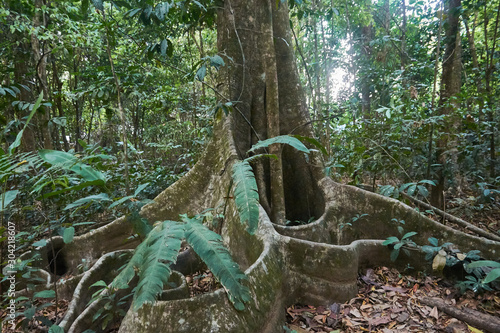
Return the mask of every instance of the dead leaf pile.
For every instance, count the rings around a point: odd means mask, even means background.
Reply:
[[[397,270],[382,267],[374,269],[369,269],[359,277],[358,282],[359,294],[348,302],[341,304],[334,303],[328,306],[292,305],[286,309],[287,323],[285,332],[289,333],[294,331],[298,333],[309,332],[374,332],[389,333],[420,332],[445,332],[449,333],[468,332],[481,332],[456,319],[441,312],[435,307],[430,307],[418,301],[425,296],[442,298],[450,305],[463,306],[495,316],[500,317],[500,292],[491,292],[481,295],[475,295],[471,292],[460,296],[453,284],[439,278],[424,276],[417,277],[401,275]]]
[[[7,312],[3,309],[0,309],[0,319],[3,323],[2,332],[26,332],[26,330],[31,333],[36,333],[47,332],[48,328],[47,324],[51,323],[59,322],[64,316],[67,310],[69,303],[69,301],[62,299],[58,300],[57,314],[56,311],[55,300],[51,301],[49,305],[40,310],[36,311],[34,315],[32,320],[30,321],[26,329],[23,330],[21,322],[26,319],[23,315],[16,318],[16,325],[18,328],[16,331],[12,330],[10,326],[7,322],[4,322],[7,316]],[[35,303],[36,306],[39,306],[43,304],[38,299]],[[22,312],[26,309],[21,307],[16,310]],[[45,326],[40,319],[41,317],[45,322]]]
[[[191,275],[186,276],[186,281],[189,287],[190,297],[193,297],[197,295],[206,293],[211,292],[218,289],[222,287],[221,285],[210,270],[204,270],[206,271],[197,272]]]

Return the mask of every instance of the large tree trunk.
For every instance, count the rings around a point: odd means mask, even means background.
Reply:
[[[235,101],[234,120],[234,139],[240,157],[244,157],[252,144],[277,134],[269,132],[276,129],[276,124],[268,124],[269,114],[275,112],[274,107],[279,108],[279,134],[298,134],[311,137],[311,131],[304,94],[298,77],[289,22],[287,5],[282,4],[276,9],[276,3],[267,0],[249,1],[227,1],[218,16],[218,45],[221,52],[234,60],[223,71],[220,82],[224,84],[224,89],[229,100]],[[319,217],[323,211],[324,202],[320,194],[316,183],[320,176],[320,170],[307,163],[303,155],[285,146],[282,153],[283,182],[285,203],[286,219],[293,221],[297,220],[306,221],[312,217]],[[271,171],[267,161],[264,166],[257,168],[259,183],[259,190],[264,201],[271,202],[272,192],[270,183]],[[270,107],[269,98],[275,98],[275,92],[271,93],[268,89],[275,89],[274,82],[277,77],[277,100]],[[274,56],[276,60],[276,78],[268,65]],[[269,45],[274,45],[274,54],[269,53]]]
[[[398,220],[404,219],[407,230],[419,232],[414,240],[422,245],[431,236],[454,243],[464,251],[479,249],[484,257],[493,258],[500,250],[500,243],[458,232],[426,218],[398,201],[352,187],[333,183],[330,179],[322,177],[315,158],[308,159],[290,149],[284,149],[282,154],[283,180],[286,218],[306,220],[312,215],[318,219],[313,223],[293,227],[274,224],[261,205],[258,231],[253,236],[245,231],[245,226],[240,222],[234,199],[227,193],[231,186],[231,169],[235,162],[242,158],[253,143],[269,136],[278,127],[281,134],[294,133],[309,135],[308,118],[291,46],[286,3],[277,8],[274,1],[227,1],[219,14],[219,48],[228,56],[222,79],[228,99],[234,101],[234,110],[230,116],[216,123],[213,137],[199,161],[186,175],[159,195],[152,204],[145,206],[140,213],[150,221],[179,220],[179,214],[194,215],[212,206],[224,211],[221,232],[225,244],[246,274],[252,298],[244,311],[238,311],[229,302],[223,289],[192,298],[185,298],[181,290],[185,284],[179,278],[175,295],[170,290],[164,292],[158,301],[146,304],[137,312],[129,309],[120,326],[120,332],[215,332],[282,333],[285,316],[284,307],[290,303],[327,304],[344,301],[356,295],[358,269],[374,265],[405,266],[408,262],[419,271],[426,268],[422,253],[416,252],[409,258],[392,264],[389,249],[382,245],[382,240],[397,233]],[[42,251],[41,267],[50,267],[49,262],[55,261],[73,278],[57,284],[59,295],[72,295],[72,302],[61,326],[68,332],[82,332],[89,328],[99,330],[101,322],[92,322],[92,318],[102,303],[87,304],[90,299],[89,286],[99,280],[110,282],[122,262],[119,256],[138,244],[132,224],[121,218],[87,234],[73,238],[73,242],[65,245],[61,238],[55,238]],[[256,172],[261,172],[261,196],[269,193],[272,166],[262,164]],[[274,40],[275,65],[265,63],[268,59],[271,35]],[[359,213],[367,214],[362,223],[343,229]],[[84,261],[94,265],[87,272],[78,275],[78,266]],[[278,111],[279,125],[268,123],[269,114]],[[267,98],[277,98],[273,103],[268,103]]]

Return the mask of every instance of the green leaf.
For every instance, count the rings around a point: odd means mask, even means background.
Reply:
[[[160,48],[161,52],[161,56],[165,57],[166,56],[166,52],[168,47],[168,43],[166,39],[164,39],[161,41]],[[202,81],[201,79],[200,81]]]
[[[429,237],[431,238],[428,238],[429,243],[434,246],[437,247],[438,245],[438,239],[434,237]]]
[[[55,296],[55,291],[53,290],[45,290],[43,291],[42,291],[34,293],[33,297],[36,298],[54,298]]]
[[[406,239],[413,236],[417,234],[417,232],[409,232],[405,234],[402,238],[402,240]]]
[[[483,283],[486,284],[496,280],[500,278],[500,268],[496,268],[494,269],[488,273],[486,277],[484,278]]]
[[[408,193],[409,196],[414,196],[415,192],[415,191],[417,187],[415,184],[412,184],[408,189],[407,193]]]
[[[81,198],[77,200],[72,203],[67,205],[64,209],[65,210],[71,209],[95,202],[110,201],[112,200],[109,197],[106,193],[99,193],[101,194],[86,196],[88,197]]]
[[[149,182],[144,184],[139,185],[137,189],[135,190],[134,195],[136,197],[137,197],[139,193],[143,191],[149,184]]]
[[[64,333],[64,329],[60,327],[57,325],[52,325],[49,330],[48,333]]]
[[[69,228],[65,228],[63,234],[63,240],[65,244],[71,243],[74,237],[75,232],[75,228],[73,227],[67,227]]]
[[[419,185],[417,186],[418,190],[418,193],[425,197],[427,197],[429,193],[426,187],[422,186],[423,185]]]
[[[206,75],[206,66],[204,63],[198,70],[196,74],[196,79],[200,80],[198,81],[203,81]]]
[[[469,269],[470,268],[487,267],[500,268],[500,263],[495,261],[487,260],[478,260],[480,261],[476,261],[469,264],[468,265]]]
[[[32,246],[37,247],[42,247],[46,245],[47,244],[47,240],[43,239],[41,240],[40,240],[36,242],[33,243]]]
[[[399,253],[399,249],[393,249],[395,250],[391,251],[390,258],[392,262],[396,261],[397,257],[398,259]]]
[[[153,229],[148,235],[144,242],[148,248],[144,252],[142,265],[139,269],[139,279],[134,296],[134,302],[133,307],[136,312],[145,302],[153,302],[162,291],[170,276],[171,272],[170,265],[176,261],[181,245],[181,241],[184,237],[184,224],[173,221],[164,221]]]
[[[43,98],[43,92],[41,92],[31,111],[31,112],[28,117],[22,130],[18,133],[14,142],[10,145],[8,150],[10,155],[11,154],[12,154],[16,148],[20,145],[23,133],[26,128],[34,115],[36,111],[39,107]]]
[[[79,190],[89,186],[93,186],[102,185],[104,184],[102,180],[94,180],[96,181],[92,181],[84,182],[74,186],[65,188],[45,194],[42,195],[43,198],[47,198],[67,192]]]
[[[89,287],[102,287],[106,288],[107,286],[106,282],[102,281],[104,280],[100,280],[96,282]]]
[[[44,149],[39,151],[40,157],[46,162],[52,165],[56,165],[61,167],[66,170],[69,170],[83,177],[87,181],[94,181],[99,180],[105,183],[106,179],[104,175],[99,171],[94,169],[86,164],[82,163],[73,155],[69,153],[61,151]]]
[[[402,192],[408,188],[410,186],[414,184],[415,183],[407,183],[402,185],[401,185],[399,189],[400,192]]]
[[[422,184],[428,184],[432,186],[436,186],[436,183],[434,181],[428,180],[422,180],[417,183]]]
[[[224,60],[218,55],[214,55],[216,56],[210,57],[210,59],[211,65],[215,67],[218,70],[220,67],[225,65]]]
[[[252,148],[248,151],[249,153],[262,148],[265,148],[271,145],[276,143],[287,144],[295,148],[296,149],[305,153],[310,153],[310,151],[301,141],[294,137],[287,135],[283,135],[281,136],[275,137],[265,140],[257,142],[256,144],[252,146]]]
[[[120,199],[114,202],[108,207],[109,209],[114,208],[114,207],[119,205],[135,197],[134,195],[130,195],[132,196],[127,196]]]
[[[234,262],[229,252],[223,245],[220,235],[210,230],[195,219],[188,219],[186,227],[186,239],[193,249],[207,265],[214,275],[226,289],[229,299],[233,304],[237,310],[244,310],[244,304],[251,300],[249,288],[241,283],[246,280],[246,276],[240,269],[237,263]]]
[[[389,237],[381,244],[385,246],[396,243],[400,241],[399,238],[395,237],[396,236],[393,236]]]
[[[18,190],[10,190],[6,192],[1,194],[0,195],[0,212],[7,208],[7,207],[17,196],[20,191]]]
[[[240,218],[240,222],[247,225],[247,230],[251,235],[257,230],[259,219],[259,197],[258,190],[254,174],[250,165],[247,161],[238,161],[233,165],[232,172],[232,176],[235,186],[234,192],[236,205]]]
[[[246,161],[250,163],[256,160],[258,160],[262,158],[271,158],[277,160],[278,160],[278,157],[274,154],[259,154],[252,156],[245,159],[244,161]]]
[[[320,150],[323,155],[327,156],[328,154],[327,150],[326,149],[317,139],[305,136],[297,135],[292,135],[296,138],[302,141],[305,141],[310,143]]]

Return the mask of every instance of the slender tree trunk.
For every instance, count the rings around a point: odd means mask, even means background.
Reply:
[[[370,92],[371,88],[371,81],[369,71],[365,69],[365,72],[360,79],[361,79],[361,100],[362,114],[363,118],[368,119],[370,118],[371,110],[371,96]],[[361,57],[364,63],[364,67],[366,68],[369,66],[371,57],[371,51],[370,42],[372,39],[372,26],[370,25],[368,26],[363,26],[361,29]]]
[[[314,102],[314,117],[316,120],[320,118],[321,106],[321,71],[319,49],[319,41],[317,25],[318,25],[317,19],[316,19],[318,11],[318,4],[317,0],[313,0],[313,12],[311,21],[312,21],[314,44],[314,73],[315,77]],[[318,132],[322,133],[321,125]],[[320,20],[321,24],[323,22]]]
[[[443,2],[441,5],[441,14],[438,31],[438,39],[436,48],[435,63],[434,68],[433,87],[431,99],[431,111],[434,116],[435,114],[435,105],[437,86],[437,81],[439,66],[439,61],[441,45],[441,39],[443,23]],[[434,125],[432,124],[430,125],[429,136],[428,149],[427,166],[426,179],[430,179],[431,175],[431,165],[433,164],[432,160],[433,152],[433,145]]]
[[[129,175],[128,160],[128,147],[127,130],[126,117],[125,112],[122,106],[121,99],[121,87],[120,82],[115,70],[110,47],[109,38],[110,34],[108,26],[106,26],[106,48],[109,61],[111,68],[112,73],[114,80],[117,93],[117,100],[119,115],[120,115],[123,146],[124,158],[123,160],[124,164],[125,189],[128,196],[130,193]],[[105,13],[101,12],[104,23],[106,20]]]
[[[330,63],[329,50],[326,41],[324,25],[321,23],[321,30],[323,45],[323,58],[324,62],[325,84],[325,96],[326,112],[324,113],[326,116],[326,120],[324,124],[324,134],[322,133],[322,144],[326,149],[329,156],[331,152],[330,149],[330,138],[331,134],[330,121],[330,103],[331,99],[330,82],[330,70],[331,68]]]
[[[495,97],[492,90],[491,83],[491,78],[494,71],[495,71],[496,65],[494,61],[494,55],[496,51],[496,45],[498,33],[498,29],[500,18],[500,2],[496,11],[496,16],[492,41],[493,41],[492,48],[488,52],[488,43],[486,38],[485,44],[486,46],[486,57],[485,86],[488,104],[488,109],[487,118],[489,122],[490,132],[489,138],[490,162],[490,176],[493,180],[495,178],[496,158],[496,150],[495,135],[497,126],[494,121],[494,113],[496,108],[495,101]],[[485,7],[485,19],[484,28],[485,38],[488,37],[487,25],[486,4]]]
[[[35,31],[31,35],[31,43],[33,54],[33,60],[34,60],[36,76],[45,99],[50,98],[48,91],[46,62],[46,56],[40,46],[40,42]],[[53,147],[51,134],[48,128],[48,123],[50,119],[50,113],[48,107],[45,106],[40,109],[44,110],[40,118],[41,126],[40,126],[44,144],[44,148],[48,149],[52,149]],[[35,30],[45,26],[44,21],[44,15],[41,10],[43,4],[42,0],[35,0],[35,13],[33,19],[33,26]]]
[[[65,117],[65,116],[62,104],[62,90],[63,84],[60,80],[58,73],[58,68],[54,59],[53,61],[52,59],[53,80],[56,88],[57,93],[55,96],[55,101],[56,107],[58,111],[59,117]],[[66,137],[66,130],[64,126],[62,126],[61,129],[61,135],[65,151],[69,151],[69,145],[68,141]]]
[[[450,0],[446,2],[447,10],[446,50],[444,56],[439,106],[440,113],[447,117],[441,130],[444,134],[438,139],[436,150],[437,161],[441,166],[437,172],[438,176],[437,186],[433,187],[431,193],[431,203],[436,207],[444,210],[444,192],[446,188],[446,182],[450,179],[446,175],[447,173],[455,176],[455,181],[458,181],[456,169],[457,169],[456,161],[457,153],[455,148],[457,143],[454,135],[457,131],[458,121],[455,112],[460,106],[458,98],[461,88],[461,49],[459,23],[459,9],[461,5],[461,0]]]
[[[27,77],[27,72],[29,60],[26,51],[30,47],[21,41],[23,37],[16,33],[16,38],[19,42],[17,47],[14,50],[14,56],[15,60],[14,65],[14,82],[20,84],[31,86],[30,81]],[[32,124],[24,130],[21,142],[22,151],[33,151],[36,149],[35,140],[35,135]],[[19,100],[26,102],[31,102],[31,97],[29,93],[26,89],[22,88],[20,93]],[[17,115],[18,119],[21,119],[25,116],[27,112],[21,111],[15,106],[14,111]]]

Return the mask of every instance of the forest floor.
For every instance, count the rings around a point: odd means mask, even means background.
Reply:
[[[476,295],[470,289],[462,295],[452,282],[441,278],[422,275],[405,275],[396,270],[385,267],[377,267],[360,274],[358,281],[358,296],[343,304],[334,303],[328,306],[315,306],[295,304],[286,309],[287,324],[284,328],[284,332],[344,332],[348,333],[361,332],[401,333],[408,332],[444,332],[448,333],[469,332],[484,332],[444,313],[433,306],[429,306],[423,302],[427,298],[439,298],[452,307],[472,309],[495,317],[500,318],[500,291],[492,291]]]
[[[468,289],[463,295],[454,282],[436,276],[416,275],[406,275],[396,270],[385,267],[377,267],[360,274],[358,281],[358,296],[343,304],[334,303],[328,306],[315,307],[310,305],[294,304],[286,309],[287,324],[283,327],[285,333],[324,332],[344,333],[365,332],[397,333],[414,332],[444,332],[449,333],[468,332],[477,333],[482,331],[442,312],[435,307],[422,302],[429,298],[438,298],[453,308],[464,308],[466,312],[471,309],[500,319],[500,290],[488,291],[478,294]],[[472,195],[463,194],[460,198],[449,198],[447,205],[447,212],[493,234],[500,235],[500,204],[477,204],[476,198]],[[472,232],[456,224],[445,221],[446,225],[468,233]],[[427,216],[442,223],[442,218],[434,214],[427,214]],[[416,207],[411,202],[405,201],[409,206]]]

